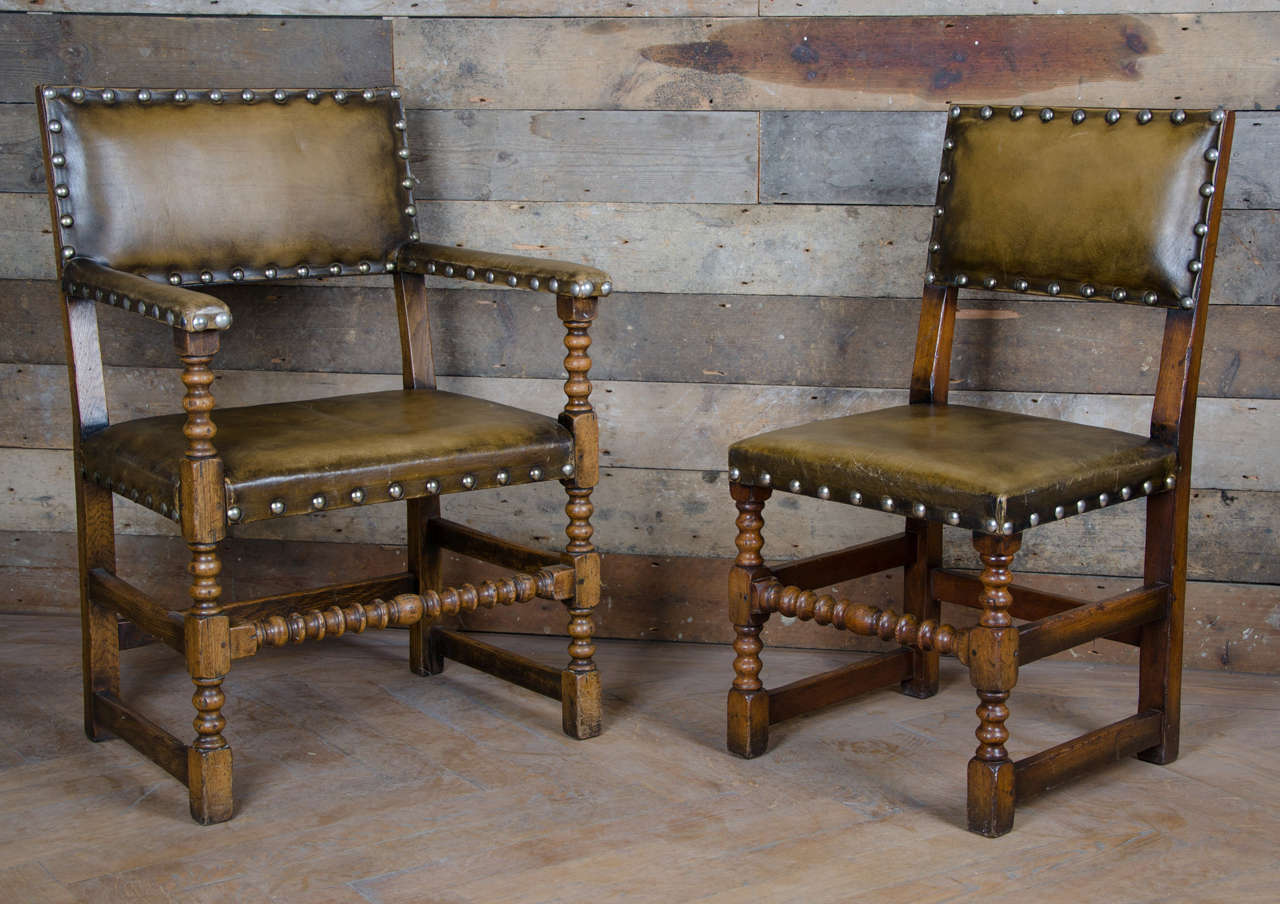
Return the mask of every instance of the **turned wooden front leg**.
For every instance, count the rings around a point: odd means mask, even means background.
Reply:
[[[764,544],[761,533],[764,523],[761,512],[771,493],[769,488],[748,486],[731,483],[730,490],[739,513],[736,523],[738,533],[735,542],[738,554],[729,576],[729,615],[735,631],[734,682],[728,694],[727,746],[730,752],[748,758],[765,753],[768,741],[769,711],[768,696],[759,677],[762,666],[760,656],[763,646],[759,634],[769,614],[753,610],[750,598],[751,582],[767,573],[760,552]]]
[[[1020,546],[1020,534],[1007,537],[975,533],[972,541],[984,568],[979,577],[983,587],[982,614],[978,624],[968,634],[968,662],[971,680],[981,702],[976,711],[980,722],[976,734],[979,745],[968,766],[968,828],[987,837],[997,837],[1010,831],[1013,826],[1015,798],[1015,768],[1005,747],[1009,734],[1004,724],[1010,714],[1006,704],[1018,675],[1018,634],[1009,611],[1013,599],[1007,589],[1011,581],[1010,564]]]
[[[588,353],[590,344],[589,327],[598,310],[597,298],[557,297],[557,311],[566,328],[564,366],[568,376],[564,386],[567,401],[559,420],[574,433],[574,457],[571,470],[562,481],[568,496],[565,510],[568,520],[566,531],[569,541],[565,550],[572,556],[575,573],[575,595],[567,601],[570,662],[562,673],[562,718],[564,733],[579,739],[594,737],[601,732],[602,696],[599,673],[593,659],[593,610],[599,604],[601,586],[600,557],[591,541],[593,530],[589,520],[593,511],[590,496],[598,481],[598,425],[590,400],[591,384],[587,376],[591,363]]]
[[[221,563],[217,551],[218,542],[225,537],[225,495],[222,463],[212,442],[216,429],[210,413],[215,403],[209,388],[215,378],[209,364],[218,348],[217,332],[189,333],[175,329],[175,345],[184,367],[182,378],[186,391],[182,404],[187,416],[183,429],[188,444],[180,469],[180,509],[183,534],[191,554],[190,564],[192,605],[185,615],[184,634],[187,666],[195,688],[194,698],[196,738],[188,749],[188,783],[192,818],[205,825],[228,820],[232,814],[232,752],[222,732],[226,722],[221,710],[225,699],[221,685],[230,668],[229,618],[221,613],[219,604]]]

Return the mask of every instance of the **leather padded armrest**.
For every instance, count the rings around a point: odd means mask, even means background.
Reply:
[[[197,291],[154,281],[144,277],[114,269],[85,258],[73,258],[64,265],[62,280],[63,291],[70,297],[92,299],[151,317],[188,332],[199,332],[207,330],[224,330],[230,327],[232,320],[230,309],[222,301]]]
[[[608,296],[612,290],[610,276],[602,270],[575,263],[516,255],[487,252],[436,244],[412,243],[401,247],[398,256],[399,266],[408,271],[437,276],[504,284],[513,288],[523,288],[574,297]]]

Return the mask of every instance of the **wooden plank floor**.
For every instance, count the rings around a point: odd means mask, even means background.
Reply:
[[[964,832],[964,767],[973,745],[975,697],[958,667],[945,668],[943,693],[921,702],[886,691],[776,728],[769,754],[751,762],[724,753],[724,703],[731,652],[712,646],[614,641],[599,647],[607,694],[605,733],[580,743],[560,735],[558,704],[452,663],[440,677],[417,678],[404,665],[404,633],[385,632],[266,654],[236,665],[228,684],[228,734],[236,750],[236,819],[204,829],[188,820],[185,789],[119,741],[91,744],[80,731],[77,624],[71,619],[0,615],[0,898],[6,901],[363,902],[838,902],[1067,901],[1148,902],[1276,901],[1280,889],[1280,677],[1193,671],[1185,675],[1183,756],[1168,768],[1132,761],[1019,809],[1014,833],[994,842]],[[1136,674],[1129,667],[1042,663],[1025,670],[1011,701],[1011,747],[1016,757],[1133,711]],[[190,688],[172,652],[153,647],[126,652],[125,689],[164,725],[188,733]],[[774,685],[847,660],[848,653],[765,650],[766,680]],[[560,638],[503,637],[510,647],[554,662],[564,655]]]

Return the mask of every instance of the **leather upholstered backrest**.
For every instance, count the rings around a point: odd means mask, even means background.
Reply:
[[[106,89],[65,86],[38,88],[61,258],[86,257],[115,268],[174,283],[201,284],[386,271],[399,245],[416,237],[403,112],[397,89],[224,91],[202,90]]]
[[[1221,111],[1171,111],[996,107],[952,107],[945,141],[926,277],[926,283],[1175,307],[1192,307],[1199,298],[1201,271],[1219,167],[1218,159],[1225,117]]]

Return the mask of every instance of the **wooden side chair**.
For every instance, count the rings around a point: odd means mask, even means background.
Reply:
[[[1177,757],[1192,437],[1200,359],[1233,119],[1222,111],[951,107],[944,144],[908,405],[760,434],[729,449],[731,493],[739,511],[736,562],[729,577],[729,608],[736,635],[735,679],[728,697],[728,748],[749,758],[765,752],[769,725],[878,687],[898,684],[910,696],[928,697],[937,691],[940,652],[966,663],[979,699],[976,753],[968,765],[968,828],[994,838],[1011,830],[1015,804],[1087,768],[1132,755],[1165,764]],[[969,288],[1065,299],[1123,302],[1166,310],[1163,346],[1148,436],[1012,413],[948,404],[949,367],[958,289]],[[1100,636],[1141,647],[1137,714],[1023,759],[1012,761],[1006,748],[1008,701],[1021,666]],[[1139,499],[1147,500],[1144,585],[1101,602],[1089,603],[1014,585],[1009,572],[1024,529]],[[762,561],[762,507],[774,489],[904,515],[905,533],[771,568]],[[772,690],[761,685],[761,627],[773,612],[899,643],[902,649]],[[903,565],[904,614],[811,592],[817,588]],[[978,577],[940,568],[943,525],[969,529],[983,569]],[[977,626],[962,630],[939,622],[940,599],[982,610]]]
[[[168,90],[50,86],[37,89],[65,321],[74,415],[75,478],[82,604],[85,725],[90,739],[120,736],[189,786],[191,815],[205,825],[232,817],[231,750],[224,735],[222,684],[233,662],[267,647],[321,640],[368,628],[408,626],[410,669],[422,675],[438,673],[446,656],[561,701],[566,734],[586,739],[600,732],[601,692],[592,649],[592,610],[599,598],[599,557],[591,542],[591,496],[598,470],[597,424],[589,398],[589,326],[611,285],[605,272],[576,264],[475,251],[419,241],[399,89],[383,87],[360,90]],[[214,410],[212,362],[224,331],[234,333],[230,308],[203,290],[210,286],[392,273],[403,360],[403,390]],[[436,389],[430,337],[427,274],[551,293],[566,330],[567,401],[558,419]],[[220,599],[219,541],[241,524],[396,501],[408,503],[408,566],[406,572],[264,598],[228,602]],[[169,328],[181,367],[183,413],[112,423],[109,418],[96,320],[99,302],[134,313],[140,329]],[[528,548],[441,518],[441,496],[554,479],[567,490],[568,545],[562,553]],[[191,607],[174,612],[116,575],[112,494],[119,494],[179,523],[190,552]],[[189,746],[119,698],[119,649],[141,633],[183,654],[195,688],[195,739]],[[526,602],[536,597],[561,601],[568,609],[569,664],[563,669],[546,666],[432,624],[460,611]],[[441,587],[440,554],[447,549],[509,568],[513,576],[472,586]]]

